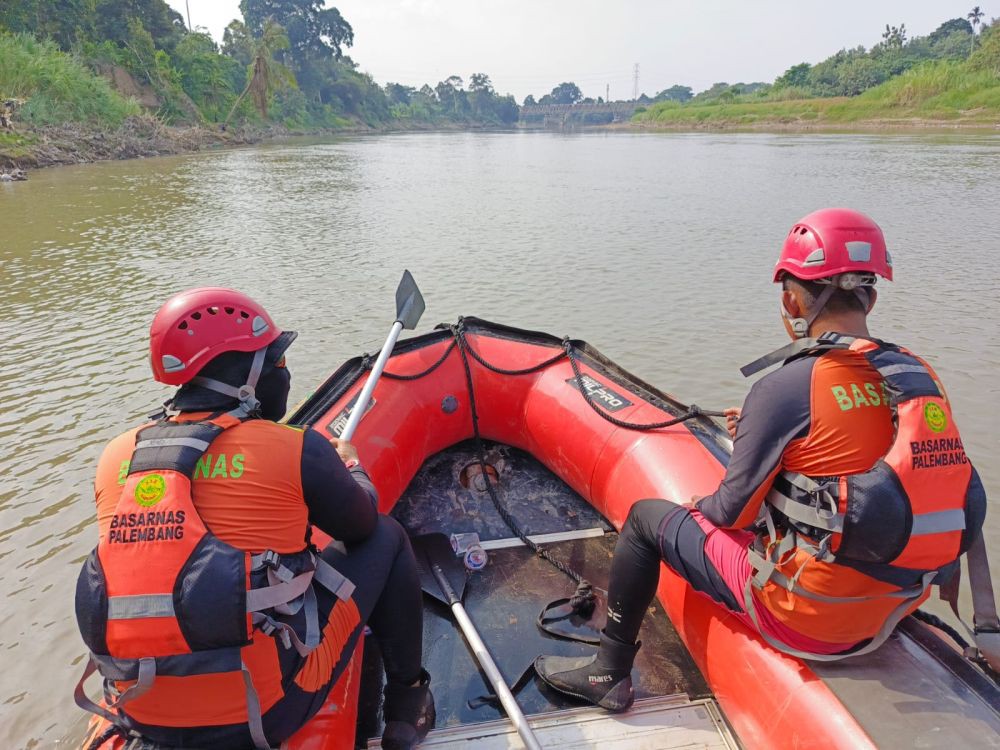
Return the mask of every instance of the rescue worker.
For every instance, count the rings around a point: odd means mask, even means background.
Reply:
[[[715,492],[688,505],[657,499],[637,501],[626,520],[611,564],[607,619],[597,656],[580,658],[541,656],[536,661],[537,672],[551,687],[616,712],[627,709],[633,700],[631,673],[641,622],[656,590],[661,561],[780,650],[804,658],[831,660],[864,653],[880,645],[900,620],[927,599],[931,582],[942,583],[952,576],[959,556],[975,544],[981,551],[986,498],[980,480],[967,459],[940,382],[926,363],[900,348],[871,338],[866,319],[876,301],[875,278],[892,279],[892,265],[881,229],[867,216],[847,209],[825,209],[804,217],[789,231],[772,279],[781,284],[780,313],[793,344],[743,370],[745,374],[785,360],[783,366],[754,383],[741,409],[726,411],[735,446],[723,480]]]
[[[76,605],[78,624],[92,656],[85,678],[96,670],[104,677],[105,706],[94,706],[77,686],[78,703],[105,716],[114,732],[141,736],[170,747],[249,748],[277,747],[315,714],[349,663],[366,622],[380,646],[386,673],[383,748],[412,748],[424,738],[436,719],[427,671],[422,668],[422,600],[415,560],[405,530],[393,519],[378,513],[376,490],[351,443],[276,423],[285,413],[290,381],[284,353],[297,334],[279,329],[261,306],[240,292],[221,288],[198,288],[172,296],[155,315],[149,338],[154,379],[180,388],[166,405],[176,412],[116,437],[104,450],[97,468],[96,497],[100,542],[80,573]],[[312,526],[340,541],[320,551],[311,543]]]

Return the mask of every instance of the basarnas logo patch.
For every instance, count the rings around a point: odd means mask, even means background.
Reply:
[[[134,497],[137,504],[147,508],[155,505],[163,499],[166,489],[166,482],[164,477],[160,474],[153,473],[143,477],[137,484],[134,491]]]
[[[926,404],[924,408],[924,419],[930,429],[936,433],[941,433],[948,427],[947,417],[944,411],[938,404],[932,402]]]

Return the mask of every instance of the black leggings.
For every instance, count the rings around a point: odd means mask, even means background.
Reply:
[[[304,691],[294,684],[286,686],[285,696],[263,716],[265,732],[272,741],[289,737],[321,708],[329,692],[348,665],[366,622],[378,642],[388,681],[410,685],[420,678],[422,663],[422,593],[414,555],[406,532],[394,518],[380,515],[374,532],[362,542],[347,546],[346,554],[330,546],[323,551],[322,557],[356,585],[352,597],[360,613],[360,623],[351,634],[327,684],[315,692]],[[325,619],[334,603],[333,595],[318,587],[317,591],[321,620]]]
[[[616,547],[611,566],[608,599],[608,616],[605,634],[625,644],[635,643],[643,619],[655,593],[659,577],[660,563],[664,562],[699,591],[733,611],[742,612],[741,607],[717,570],[705,556],[706,535],[686,507],[664,500],[650,500],[638,501],[631,509]]]

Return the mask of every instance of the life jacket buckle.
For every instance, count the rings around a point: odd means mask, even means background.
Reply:
[[[256,559],[257,565],[255,569],[269,568],[276,571],[281,563],[280,555],[273,550],[267,549]]]
[[[289,630],[289,626],[279,622],[269,616],[259,613],[254,617],[256,627],[266,636],[279,638],[282,644],[287,651],[293,647]]]
[[[826,560],[829,554],[832,537],[832,534],[825,534],[819,542],[813,558],[821,561]]]

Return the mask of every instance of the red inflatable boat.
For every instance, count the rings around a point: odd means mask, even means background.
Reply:
[[[636,500],[653,496],[682,500],[714,491],[723,475],[731,444],[721,425],[616,366],[587,344],[469,318],[398,343],[353,440],[378,489],[382,512],[394,514],[412,532],[477,533],[489,557],[485,568],[470,575],[466,606],[507,680],[513,680],[537,653],[589,653],[588,646],[551,639],[536,627],[535,616],[548,601],[571,593],[571,581],[522,546],[491,504],[484,485],[491,480],[508,513],[549,552],[604,587],[617,530]],[[545,747],[833,749],[884,747],[998,747],[1000,692],[989,678],[963,659],[936,630],[910,618],[875,655],[833,664],[809,664],[779,653],[664,567],[655,605],[641,635],[645,644],[636,665],[638,701],[629,713],[614,716],[570,702],[534,680],[519,693],[519,700]],[[488,690],[448,614],[427,603],[424,652],[438,705],[438,726],[426,743],[434,747],[521,747],[495,705],[476,698]],[[358,652],[321,712],[286,745],[292,750],[347,750],[379,736],[380,664],[371,638]],[[347,361],[288,420],[337,436],[370,370],[366,356]],[[487,448],[487,470],[484,478],[473,439],[476,427]],[[680,419],[684,421],[653,429],[636,428]]]

